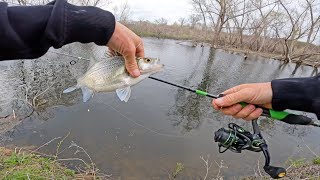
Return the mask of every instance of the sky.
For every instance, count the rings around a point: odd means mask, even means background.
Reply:
[[[118,6],[126,2],[128,2],[132,12],[132,18],[130,19],[137,20],[146,20],[153,21],[160,18],[163,18],[167,19],[170,24],[177,20],[181,17],[187,17],[191,14],[192,10],[191,3],[190,5],[190,0],[113,0],[113,2],[110,6],[118,5]]]

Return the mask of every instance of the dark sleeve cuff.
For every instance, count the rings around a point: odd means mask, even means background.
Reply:
[[[297,78],[279,79],[271,81],[272,89],[273,93],[272,104],[273,109],[278,110],[283,110],[287,109],[303,111],[316,113],[319,118],[320,112],[320,76],[305,78]]]
[[[66,35],[65,44],[75,42],[88,43],[93,42],[98,45],[106,45],[110,39],[114,31],[115,27],[115,18],[113,14],[109,12],[96,7],[88,6],[76,6],[71,4],[67,4],[66,7]]]

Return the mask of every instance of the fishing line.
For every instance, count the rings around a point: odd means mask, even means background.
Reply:
[[[53,51],[48,51],[48,52],[57,54],[66,56],[70,57],[80,60],[92,61],[90,59],[79,56],[76,56],[64,53],[57,52]],[[69,62],[70,65],[74,65],[79,61],[73,60]]]
[[[138,126],[139,126],[150,132],[154,133],[160,136],[172,137],[179,138],[185,138],[185,136],[172,135],[168,134],[161,133],[151,129],[131,119],[121,112],[112,106],[108,104],[105,104],[114,110],[115,111],[119,113],[122,117],[131,122],[137,125]]]

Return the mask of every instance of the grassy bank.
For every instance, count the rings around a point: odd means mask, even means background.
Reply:
[[[80,180],[107,180],[111,178],[111,176],[100,172],[96,167],[86,150],[73,142],[68,146],[61,150],[64,141],[68,136],[55,138],[37,148],[31,147],[26,148],[14,147],[0,147],[0,180],[30,180],[28,179],[37,180],[54,179],[73,180],[75,179]],[[39,151],[43,147],[47,146],[60,139],[56,146],[55,153],[45,154]],[[68,150],[72,152],[74,151],[72,157],[68,156],[65,158],[61,153]]]
[[[198,28],[192,28],[187,26],[173,25],[161,25],[142,21],[138,22],[126,23],[127,26],[140,36],[145,37],[151,37],[180,40],[192,40],[194,45],[194,46],[199,45],[208,44],[212,47],[232,51],[241,52],[247,54],[253,54],[262,56],[267,58],[271,58],[281,60],[285,62],[290,62],[317,67],[320,67],[320,46],[315,45],[297,41],[291,42],[294,50],[287,56],[285,52],[286,50],[284,39],[275,39],[264,37],[258,37],[241,35],[241,39],[238,34],[222,33],[216,38],[214,32],[205,30]]]
[[[55,159],[41,156],[36,153],[33,153],[29,151],[18,149],[13,150],[2,147],[0,147],[0,179],[11,180],[27,180],[31,179],[35,180],[56,179],[62,179],[66,180],[83,179],[87,180],[92,179],[109,179],[105,176],[99,176],[92,173],[84,173],[69,169],[65,166],[60,163]]]
[[[56,161],[45,158],[35,154],[16,150],[16,151],[8,149],[1,147],[0,150],[0,176],[3,179],[17,180],[30,179],[45,179],[49,178],[56,179],[73,179],[77,178],[76,171],[68,169]]]

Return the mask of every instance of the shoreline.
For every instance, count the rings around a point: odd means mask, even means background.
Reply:
[[[295,42],[295,48],[294,53],[290,54],[290,60],[286,59],[286,57],[282,51],[281,39],[269,39],[265,38],[265,40],[268,45],[266,48],[262,48],[256,51],[251,49],[257,48],[256,45],[252,44],[252,37],[248,36],[244,36],[242,44],[233,43],[235,44],[229,44],[225,36],[228,36],[228,34],[222,34],[219,41],[214,42],[214,36],[212,32],[210,32],[198,29],[191,29],[187,27],[171,25],[157,25],[152,23],[144,22],[134,22],[132,23],[123,23],[128,27],[134,32],[141,37],[148,37],[162,39],[180,40],[181,41],[190,43],[190,46],[194,47],[198,45],[203,46],[208,46],[212,48],[225,50],[230,51],[243,53],[246,55],[257,55],[262,57],[269,58],[287,63],[295,63],[299,65],[303,65],[310,66],[316,68],[320,67],[320,46],[312,44],[308,44],[299,41]],[[269,46],[274,46],[271,49]]]

